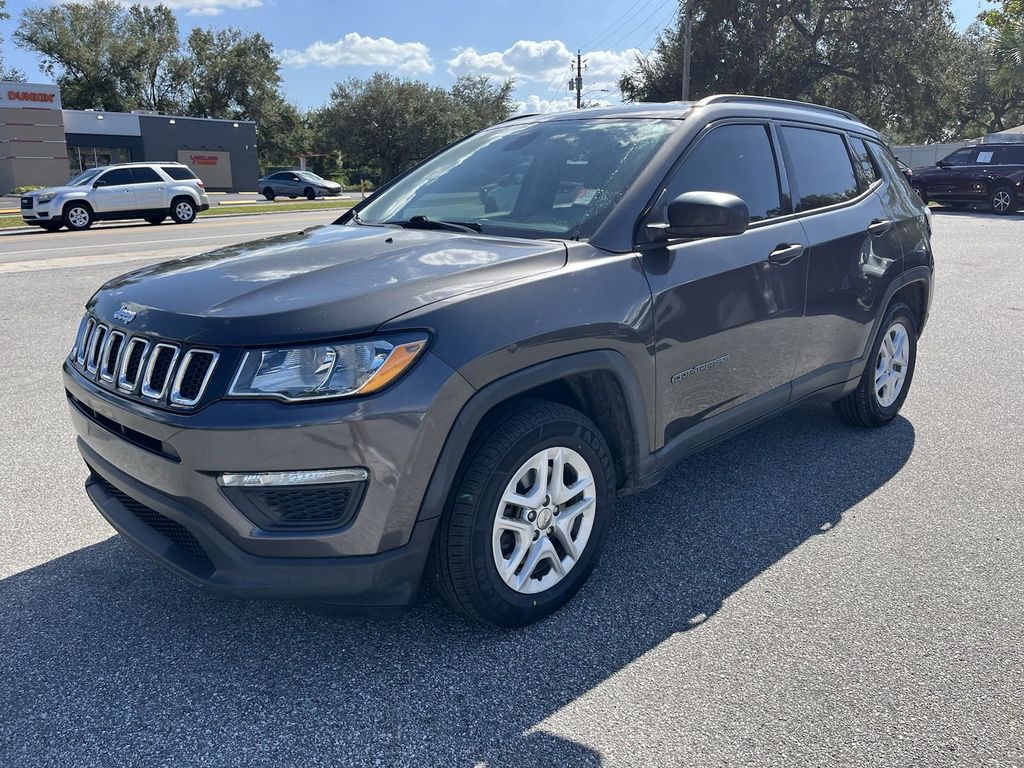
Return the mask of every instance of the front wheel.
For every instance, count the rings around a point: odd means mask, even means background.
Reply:
[[[196,217],[196,209],[194,203],[190,200],[179,198],[172,204],[170,213],[173,220],[179,224],[185,224],[193,222]]]
[[[1001,186],[995,189],[991,192],[989,201],[991,208],[996,214],[1003,215],[1009,214],[1016,210],[1017,204],[1015,191],[1011,187]]]
[[[884,425],[896,417],[907,396],[913,376],[916,362],[917,329],[913,314],[906,304],[896,303],[889,309],[881,326],[881,332],[875,341],[871,356],[856,390],[833,404],[837,412],[848,422],[856,426],[875,427]]]
[[[575,595],[596,565],[606,537],[614,503],[615,478],[609,450],[599,430],[585,415],[565,405],[531,401],[490,420],[467,453],[471,458],[453,484],[431,553],[430,570],[438,590],[457,610],[479,621],[505,627],[523,626],[539,620],[559,609]]]
[[[88,206],[80,203],[72,203],[65,208],[63,212],[63,222],[68,229],[72,231],[81,231],[89,229],[93,225],[94,217],[92,211]]]
[[[60,230],[63,225],[61,221],[50,221],[39,224],[40,227],[48,232],[56,232]]]
[[[317,194],[315,190],[311,188],[307,188],[304,192],[305,197],[309,200],[312,201],[316,200]]]

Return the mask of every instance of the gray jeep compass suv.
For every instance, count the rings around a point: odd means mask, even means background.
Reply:
[[[540,619],[568,601],[594,569],[608,533],[616,497],[650,487],[682,456],[801,402],[828,401],[852,424],[879,428],[897,415],[912,383],[917,341],[928,317],[933,273],[929,217],[877,134],[846,113],[810,105],[743,96],[715,96],[696,103],[644,104],[513,119],[470,136],[419,164],[331,224],[141,269],[107,283],[92,297],[63,373],[92,501],[119,532],[172,571],[197,585],[228,595],[301,599],[344,606],[393,607],[408,604],[425,575],[456,608],[480,620],[511,627]]]

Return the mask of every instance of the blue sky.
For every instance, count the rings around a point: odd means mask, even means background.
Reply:
[[[516,77],[516,99],[532,112],[567,107],[573,97],[567,90],[570,56],[581,46],[589,59],[584,92],[591,100],[616,99],[614,87],[620,73],[652,46],[658,31],[671,21],[678,0],[593,0],[580,2],[549,0],[431,0],[427,2],[340,2],[336,0],[164,0],[178,15],[183,33],[193,26],[236,26],[261,33],[273,42],[284,63],[282,71],[286,96],[306,108],[325,104],[333,83],[351,76],[364,77],[379,69],[447,86],[460,74],[484,74]],[[12,19],[2,24],[5,64],[25,70],[30,80],[45,81],[34,56],[15,47],[11,37],[22,9],[60,0],[7,0]],[[971,22],[983,5],[982,0],[954,0],[953,8],[962,27]],[[142,0],[153,5],[159,0]]]

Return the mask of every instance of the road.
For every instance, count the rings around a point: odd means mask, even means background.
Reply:
[[[0,276],[20,272],[35,272],[48,269],[63,271],[72,268],[118,265],[121,273],[132,267],[133,263],[182,257],[238,242],[270,236],[330,222],[336,219],[344,211],[330,210],[261,215],[240,215],[200,218],[190,225],[178,225],[167,221],[157,227],[143,222],[109,223],[98,224],[86,232],[73,233],[66,231],[50,233],[41,229],[0,231]]]
[[[938,291],[931,320],[920,345],[918,370],[903,415],[882,431],[844,427],[827,407],[805,407],[685,461],[658,487],[620,503],[602,564],[574,603],[533,628],[504,632],[472,626],[448,612],[429,594],[403,616],[373,621],[315,614],[295,605],[229,601],[203,594],[165,573],[114,535],[82,493],[85,471],[75,452],[58,372],[87,297],[101,281],[151,258],[315,223],[315,215],[203,222],[187,227],[122,227],[75,235],[0,236],[3,365],[0,392],[0,766],[340,766],[344,765],[629,766],[705,765],[1024,766],[1024,472],[1024,362],[1024,219],[948,213],[935,215]]]

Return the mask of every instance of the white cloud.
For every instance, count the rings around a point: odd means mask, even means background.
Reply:
[[[226,11],[232,11],[256,8],[263,6],[263,0],[116,0],[123,5],[130,5],[136,3],[149,6],[155,6],[159,4],[165,5],[173,10],[184,11],[191,15],[213,16],[218,15]],[[64,2],[84,2],[87,0],[60,0]]]
[[[391,67],[411,73],[428,74],[435,70],[428,46],[418,42],[400,43],[385,37],[374,38],[353,32],[332,43],[317,41],[300,51],[288,49],[282,52],[283,64],[301,67],[312,65],[326,67],[361,65],[380,67]]]
[[[481,52],[472,47],[458,50],[455,56],[447,61],[449,73],[454,76],[470,74],[503,77],[515,77],[518,81],[548,82],[560,89],[565,86],[572,75],[569,64],[575,60],[575,54],[560,40],[535,41],[521,39],[503,51]],[[585,55],[586,66],[584,79],[602,78],[617,80],[620,75],[635,64],[636,57],[642,53],[637,49],[632,48],[619,51],[592,51]]]

